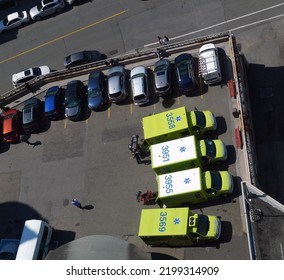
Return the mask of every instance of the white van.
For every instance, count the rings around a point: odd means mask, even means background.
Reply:
[[[201,75],[204,80],[204,83],[208,85],[217,83],[221,81],[222,80],[222,76],[221,71],[219,60],[218,51],[214,44],[210,43],[205,45],[204,45],[200,48],[199,53],[199,71]]]
[[[49,250],[49,247],[51,240],[53,229],[49,224],[44,221],[40,220],[26,220],[21,237],[16,257],[16,260],[40,260],[45,258]]]

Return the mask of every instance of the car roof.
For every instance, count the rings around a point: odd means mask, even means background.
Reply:
[[[8,15],[7,17],[8,21],[9,21],[19,18],[20,14],[18,12],[14,12],[14,13]]]

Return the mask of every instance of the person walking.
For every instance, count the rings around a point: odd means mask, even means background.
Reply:
[[[161,37],[159,36],[157,36],[159,44],[162,45],[163,45],[163,41]]]
[[[162,39],[163,45],[167,45],[169,41],[169,40],[167,36],[164,36],[163,41]]]
[[[72,204],[77,207],[81,209],[82,209],[82,207],[80,201],[76,199],[72,199]]]

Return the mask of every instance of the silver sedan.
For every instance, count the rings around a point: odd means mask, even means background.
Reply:
[[[64,0],[42,0],[39,4],[31,9],[29,13],[30,13],[30,17],[34,20],[39,20],[44,17],[50,15],[54,13],[58,13],[62,11],[65,6],[65,4]]]
[[[29,17],[27,12],[26,11],[23,11],[19,12],[15,12],[9,15],[2,20],[0,22],[0,33],[4,32],[4,31],[12,29],[20,26],[24,23],[28,22],[29,21]]]

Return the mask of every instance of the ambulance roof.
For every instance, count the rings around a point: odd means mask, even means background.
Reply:
[[[188,223],[188,218],[191,213],[188,208],[172,208],[162,209],[142,209],[140,221],[139,231],[138,236],[157,236],[178,235],[184,235],[187,233]]]
[[[158,136],[167,134],[186,129],[188,128],[187,114],[186,107],[182,107],[167,111],[146,117],[142,118],[142,122],[144,133],[144,138],[145,140],[153,138]]]
[[[185,193],[192,192],[200,191],[201,189],[201,169],[199,168],[193,168],[195,169],[190,169],[182,171],[170,173],[158,176],[158,182],[159,196],[160,198],[165,197],[172,196]],[[171,191],[168,190],[170,189]]]
[[[175,163],[187,161],[196,159],[198,157],[197,153],[195,136],[189,136],[185,137],[152,145],[151,148],[151,156],[152,168],[155,168],[174,164]]]

